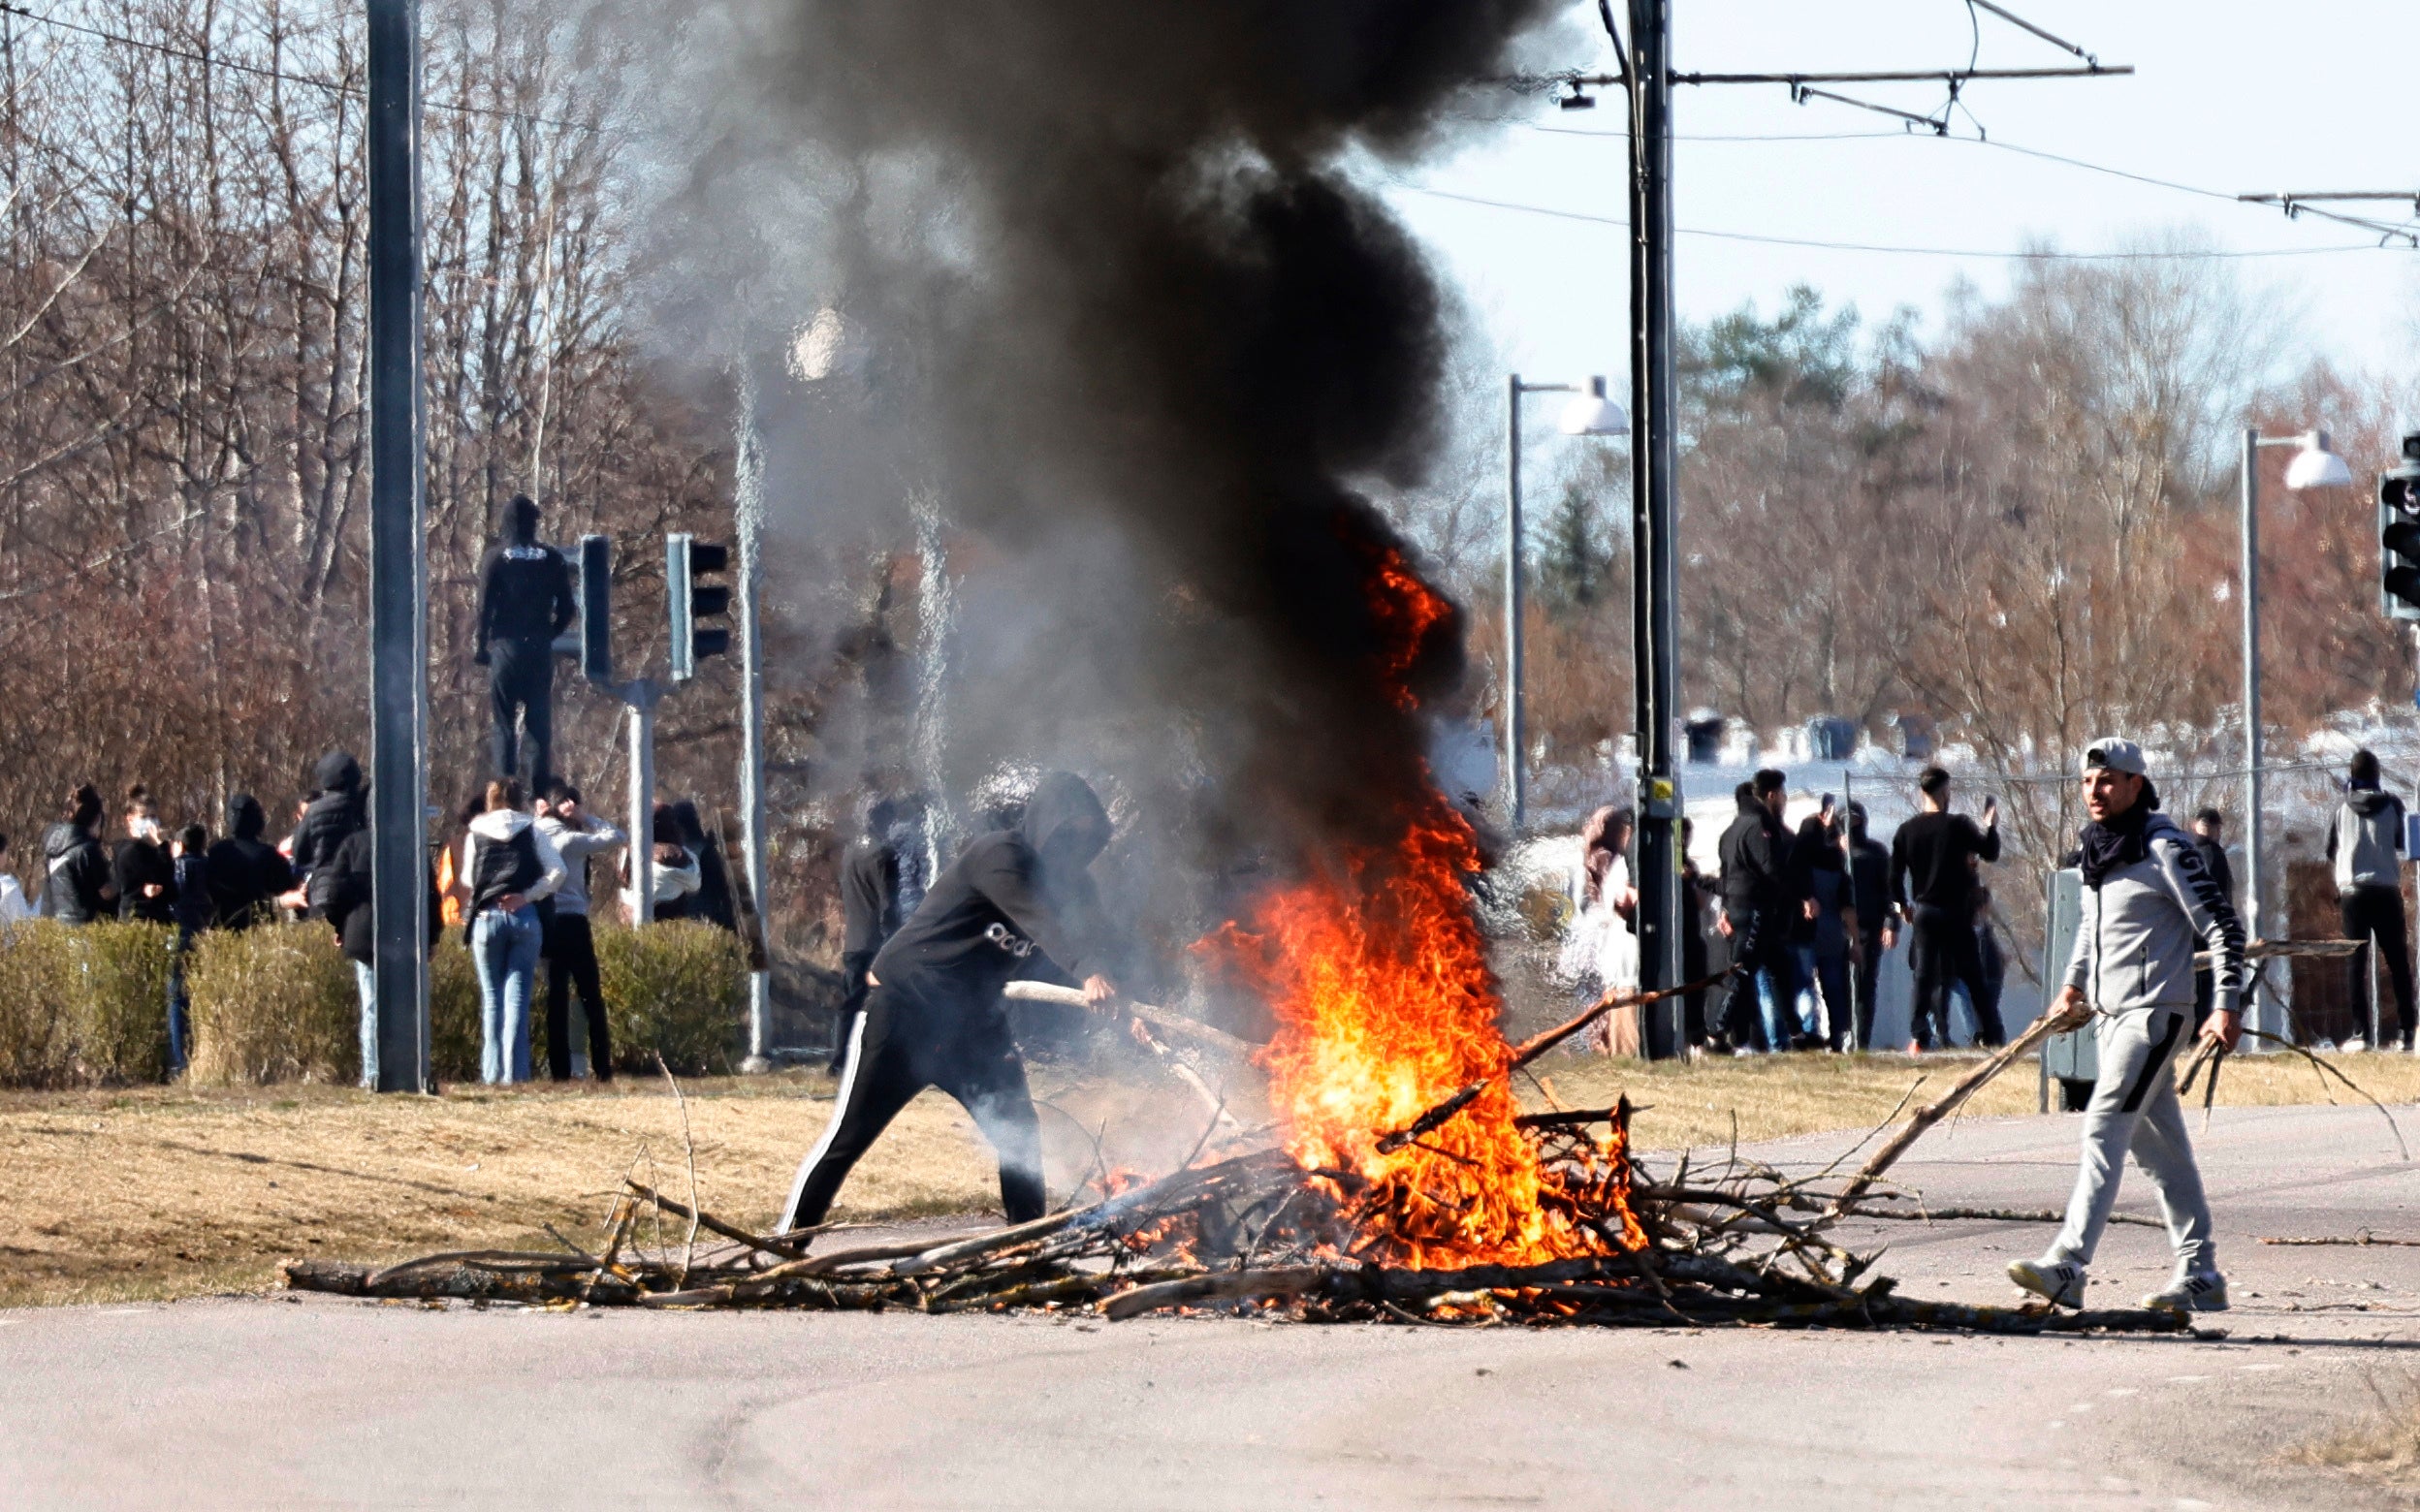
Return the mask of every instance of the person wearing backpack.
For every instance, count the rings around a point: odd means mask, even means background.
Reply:
[[[528,1081],[532,1076],[529,1014],[544,930],[537,904],[552,897],[569,876],[558,851],[522,806],[525,791],[517,779],[499,778],[488,784],[485,810],[471,822],[463,843],[456,889],[471,922],[471,952],[482,998],[482,1081],[491,1085]]]

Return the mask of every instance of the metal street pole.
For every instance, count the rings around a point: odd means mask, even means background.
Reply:
[[[742,721],[741,786],[743,860],[749,900],[763,929],[768,910],[764,756],[763,648],[760,631],[759,565],[764,507],[764,463],[753,373],[744,361],[740,365],[736,447],[735,524],[737,541],[736,617],[742,661]],[[769,969],[756,969],[749,974],[748,1055],[743,1070],[770,1070],[771,1000]]]
[[[1629,0],[1631,40],[1631,321],[1633,343],[1634,674],[1640,768],[1639,910],[1641,989],[1652,991],[1680,984],[1683,894],[1677,831],[1683,805],[1672,748],[1677,683],[1675,502],[1676,434],[1673,336],[1670,0]],[[1684,1000],[1675,996],[1643,1026],[1643,1049],[1653,1058],[1686,1052]]]
[[[1523,674],[1523,529],[1521,496],[1521,397],[1526,389],[1517,373],[1510,376],[1508,395],[1509,430],[1505,583],[1506,650],[1503,689],[1509,826],[1516,836],[1525,820],[1525,770],[1522,697]]]
[[[635,679],[622,693],[629,709],[630,877],[633,894],[631,920],[633,927],[643,927],[653,922],[653,821],[654,772],[653,741],[655,704],[661,690],[648,679]]]
[[[427,655],[423,397],[421,380],[420,55],[417,0],[369,0],[367,11],[368,291],[370,321],[370,516],[372,908],[379,1091],[430,1090],[427,999]]]
[[[2259,623],[2259,572],[2257,539],[2259,430],[2248,426],[2243,437],[2240,521],[2242,564],[2242,659],[2246,813],[2244,920],[2248,938],[2262,939],[2263,856],[2263,737],[2260,690]]]

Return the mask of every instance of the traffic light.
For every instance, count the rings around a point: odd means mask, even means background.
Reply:
[[[732,635],[728,627],[698,625],[702,618],[728,614],[733,594],[727,585],[699,583],[698,578],[725,572],[730,554],[725,545],[697,542],[687,533],[674,533],[667,535],[667,577],[671,638],[671,675],[677,682],[694,677],[698,658],[728,653]]]
[[[2391,618],[2420,622],[2420,432],[2404,437],[2402,463],[2380,477],[2378,491],[2380,557],[2381,610]]]
[[[578,593],[580,605],[579,652],[583,674],[591,683],[610,684],[614,677],[611,636],[611,542],[602,534],[588,534],[580,541]]]

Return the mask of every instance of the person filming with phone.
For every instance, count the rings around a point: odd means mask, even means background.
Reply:
[[[1918,1053],[1950,1044],[1950,990],[1953,983],[1964,983],[1976,1015],[1978,1043],[1997,1047],[2006,1039],[1992,997],[1985,989],[1976,944],[1973,895],[1977,882],[1977,862],[1996,863],[2001,855],[1996,800],[1985,798],[1982,826],[1950,810],[1951,775],[1938,766],[1926,769],[1919,778],[1922,811],[1899,827],[1893,843],[1891,894],[1911,927],[1910,966],[1914,980],[1913,1047]]]

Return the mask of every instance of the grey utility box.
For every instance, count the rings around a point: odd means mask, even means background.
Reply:
[[[2097,1040],[2093,1025],[2052,1036],[2043,1046],[2041,1057],[2044,1109],[2049,1110],[2054,1083],[2059,1087],[2058,1106],[2067,1111],[2081,1110],[2088,1100],[2097,1075]],[[2043,977],[2046,1013],[2064,980],[2080,925],[2082,885],[2080,870],[2069,868],[2056,871],[2050,878],[2047,902]]]

